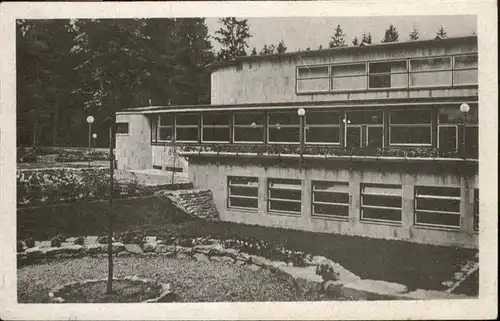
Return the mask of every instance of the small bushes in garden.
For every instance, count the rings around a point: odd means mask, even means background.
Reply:
[[[339,276],[337,272],[335,272],[333,266],[331,265],[327,262],[322,262],[316,266],[316,275],[318,275],[322,277],[325,282],[328,281],[332,280],[334,281],[339,279]]]
[[[26,239],[25,242],[24,242],[27,248],[31,248],[35,247],[35,241],[34,237],[30,237]]]
[[[84,245],[85,243],[85,237],[81,236],[77,237],[74,241],[74,244],[77,245]]]
[[[103,235],[99,237],[98,236],[97,243],[102,244],[108,244],[108,235]],[[112,237],[112,242],[115,242],[116,241],[115,237]]]
[[[127,231],[119,234],[117,238],[117,241],[125,244],[142,244],[146,242],[146,237],[143,233],[139,232],[131,231]]]
[[[56,236],[56,237],[51,238],[50,242],[50,246],[53,247],[61,247],[62,243],[61,239]]]
[[[26,247],[25,246],[24,242],[20,240],[17,240],[17,252],[24,252]]]

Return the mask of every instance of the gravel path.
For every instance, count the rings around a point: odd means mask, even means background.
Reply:
[[[131,275],[154,279],[166,283],[170,283],[173,291],[177,294],[180,302],[213,302],[236,301],[290,301],[313,300],[318,298],[304,298],[297,295],[293,287],[280,280],[270,272],[265,270],[254,272],[240,266],[214,262],[200,262],[187,259],[177,259],[158,256],[140,257],[119,257],[114,259],[114,270],[116,278]],[[71,259],[51,262],[44,264],[26,266],[18,269],[18,302],[23,303],[40,303],[48,301],[48,292],[55,286],[69,282],[92,278],[107,278],[107,259],[103,257],[85,257],[80,259]]]

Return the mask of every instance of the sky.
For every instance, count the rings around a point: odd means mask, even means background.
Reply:
[[[421,39],[434,38],[441,24],[447,33],[448,37],[465,36],[477,33],[477,20],[475,15],[452,15],[448,16],[380,16],[358,17],[297,17],[247,18],[251,36],[248,52],[255,46],[258,52],[265,44],[276,44],[283,39],[288,51],[304,50],[308,47],[315,50],[321,45],[327,49],[330,38],[333,34],[336,26],[340,24],[346,36],[346,42],[350,45],[355,36],[360,37],[364,32],[372,34],[372,43],[380,43],[386,29],[393,23],[399,33],[399,42],[408,40],[410,32],[415,28],[419,30]],[[222,26],[215,18],[205,18],[211,37]],[[218,51],[220,47],[216,41],[211,39],[214,49]]]

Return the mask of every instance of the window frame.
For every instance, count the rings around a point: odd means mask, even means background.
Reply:
[[[270,144],[300,144],[300,131],[303,130],[300,123],[300,116],[298,116],[299,118],[299,123],[297,124],[287,124],[285,125],[281,124],[278,126],[275,124],[270,124],[270,119],[271,115],[276,114],[286,114],[295,113],[292,111],[274,111],[272,112],[268,112],[266,116],[267,131],[266,136],[267,134],[267,143]],[[299,134],[298,141],[296,142],[273,141],[271,139],[270,130],[274,128],[279,128],[298,128],[299,130]]]
[[[266,136],[265,128],[265,124],[268,120],[267,121],[267,116],[265,112],[247,112],[249,113],[241,112],[233,112],[232,115],[232,121],[233,125],[232,132],[233,142],[239,144],[264,144],[265,142],[265,134]],[[261,141],[240,141],[236,140],[236,129],[239,128],[241,129],[244,128],[258,128],[262,130],[262,134]],[[249,114],[260,115],[264,121],[265,122],[261,125],[257,125],[254,127],[250,124],[251,125],[246,125],[236,124],[235,118],[237,114]]]
[[[395,184],[361,183],[360,186],[360,222],[367,223],[378,223],[392,225],[402,225],[403,217],[403,196],[402,185]],[[399,207],[382,206],[374,205],[364,205],[364,196],[375,196],[396,198],[398,196],[376,194],[370,193],[365,193],[364,190],[365,187],[386,188],[399,189],[400,193],[399,198],[401,201],[401,206]],[[399,211],[400,217],[399,221],[395,220],[368,218],[364,218],[364,209],[371,209],[379,209],[393,211]]]
[[[172,142],[172,139],[168,140],[166,140],[160,139],[160,129],[163,128],[170,128],[172,133],[170,137],[174,138],[175,132],[174,125],[175,127],[175,120],[176,116],[172,114],[159,114],[157,118],[156,127],[157,134],[156,137],[156,142]],[[168,116],[172,118],[172,122],[168,125],[161,125],[161,117],[164,116]]]
[[[227,125],[205,125],[204,123],[204,119],[206,115],[207,114],[201,114],[200,117],[200,121],[201,139],[201,143],[212,143],[229,144],[231,139],[231,119],[230,114],[225,114],[227,115],[228,123]],[[205,128],[209,129],[220,128],[225,128],[227,129],[228,139],[227,141],[217,141],[205,140],[204,137],[204,130]],[[226,115],[223,113],[211,113],[212,117],[214,115]]]
[[[341,130],[341,126],[340,122],[337,124],[307,124],[307,118],[309,113],[307,113],[304,118],[304,143],[310,145],[322,145],[341,146],[342,139]],[[310,128],[338,128],[338,142],[309,142],[307,138]],[[310,113],[332,113],[339,114],[340,119],[344,118],[346,113],[333,111],[327,110],[329,111],[311,111]]]
[[[408,58],[408,88],[426,88],[441,87],[445,86],[454,87],[453,78],[454,78],[453,59],[454,55],[446,55],[442,56],[438,56],[420,57]],[[411,79],[411,75],[417,74],[434,73],[438,73],[441,72],[450,72],[451,74],[450,85],[445,84],[445,85],[441,84],[433,85],[412,85]],[[411,61],[426,60],[439,59],[443,59],[448,57],[449,61],[449,68],[445,68],[432,70],[427,70],[413,71],[411,67]]]
[[[350,215],[350,203],[351,197],[349,189],[349,182],[334,181],[316,180],[311,181],[311,216],[314,218],[329,218],[343,220],[348,220]],[[326,202],[322,201],[315,201],[315,192],[334,194],[347,194],[348,199],[347,203]],[[323,214],[317,214],[314,209],[316,204],[320,205],[335,206],[340,206],[347,207],[347,215]],[[337,186],[346,188],[346,192],[341,192],[316,189],[315,190],[316,184],[331,184],[331,186]]]
[[[388,143],[389,147],[432,147],[433,143],[433,114],[431,109],[420,109],[410,108],[406,110],[404,109],[397,109],[389,110],[388,123],[388,132],[389,138]],[[430,134],[428,143],[392,143],[392,127],[428,127]],[[430,115],[430,122],[427,124],[423,123],[403,124],[392,124],[392,120],[393,112],[409,112],[412,111],[427,111]]]
[[[448,186],[444,187],[440,186],[432,186],[416,185],[414,191],[414,226],[424,228],[434,228],[452,230],[460,230],[462,221],[461,210],[460,211],[462,200],[460,196],[449,196],[418,194],[418,188],[449,188],[458,189],[460,195],[460,187],[452,186]],[[458,212],[448,211],[420,209],[418,209],[418,199],[423,199],[430,200],[434,199],[447,200],[459,201]],[[458,226],[438,224],[428,223],[418,223],[418,212],[425,213],[431,213],[439,215],[454,215],[459,217]]]
[[[330,68],[330,64],[317,64],[309,66],[304,64],[305,65],[296,66],[296,73],[295,77],[296,91],[297,94],[318,93],[325,93],[330,92],[330,73],[331,75]],[[328,83],[327,88],[322,90],[323,89],[308,90],[300,91],[299,88],[299,82],[305,80],[315,80],[317,79],[327,79]],[[327,70],[327,76],[315,77],[300,77],[299,74],[299,70],[304,69],[312,69],[314,68],[326,68]]]
[[[367,83],[366,88],[369,90],[379,90],[398,89],[402,89],[409,88],[408,83],[409,85],[409,59],[387,59],[389,60],[371,61],[367,62]],[[370,87],[370,77],[374,76],[395,75],[399,75],[405,73],[406,77],[405,85],[401,87],[394,87],[390,85],[389,87]],[[405,71],[394,72],[390,71],[391,72],[374,73],[370,73],[370,65],[373,64],[391,63],[394,62],[405,62]]]
[[[279,213],[293,215],[298,217],[302,216],[302,204],[303,200],[302,185],[302,179],[278,178],[267,178],[267,194],[266,192],[267,199],[267,212],[272,214],[273,213]],[[273,198],[271,196],[271,190],[277,190],[298,191],[300,194],[300,200]],[[272,200],[273,201],[288,203],[295,203],[300,205],[300,211],[298,212],[293,211],[272,209],[271,204]],[[271,184],[277,181],[295,181],[299,184],[289,184],[298,186],[298,188],[281,188],[271,187]]]
[[[258,196],[259,191],[260,181],[258,177],[254,176],[241,176],[227,175],[227,200],[226,205],[227,209],[236,210],[241,210],[248,211],[257,212],[259,208],[259,194]],[[231,206],[231,198],[236,199],[246,199],[257,200],[257,207]],[[255,189],[257,192],[257,196],[237,195],[231,195],[231,187],[235,187],[251,189]],[[255,180],[257,184],[256,186],[237,184],[231,184],[231,179],[235,178],[240,179],[244,179]]]
[[[175,141],[181,143],[199,143],[200,139],[200,125],[201,119],[200,115],[191,113],[187,113],[189,114],[185,114],[175,115],[174,125],[175,131]],[[177,131],[179,128],[182,129],[196,128],[198,138],[195,140],[179,140]],[[195,125],[191,124],[187,125],[183,124],[179,124],[177,123],[178,119],[178,116],[192,116],[190,115],[196,116],[199,123]]]
[[[117,122],[116,123],[116,132],[115,134],[119,136],[126,136],[130,135],[130,126],[129,122],[121,121]],[[124,125],[125,123],[127,131],[125,132],[119,132],[120,125]]]
[[[452,57],[453,71],[452,80],[452,84],[456,85],[455,72],[456,71],[479,70],[479,54],[477,53],[471,53],[467,54],[461,54],[453,55]],[[457,68],[456,65],[456,58],[459,57],[470,57],[473,56],[477,57],[478,66],[474,68],[475,67],[467,67]],[[458,86],[463,85],[467,86],[468,85],[478,85],[479,81],[479,79],[475,82],[471,83],[462,83],[458,84]],[[478,78],[479,78],[479,74],[478,73]]]
[[[329,64],[329,81],[330,85],[329,87],[331,92],[340,92],[349,91],[364,90],[368,89],[368,61],[362,61],[358,62],[338,63]],[[355,77],[364,77],[364,84],[365,84],[363,88],[336,89],[333,86],[333,79],[348,78],[352,78]],[[332,70],[334,67],[347,66],[352,66],[355,65],[363,65],[365,66],[363,74],[350,74],[338,76],[334,76]]]

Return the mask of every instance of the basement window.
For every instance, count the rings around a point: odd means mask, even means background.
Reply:
[[[393,223],[400,223],[402,219],[402,193],[400,185],[367,184],[362,184],[361,189],[361,221],[373,221]]]
[[[349,214],[349,183],[344,182],[314,181],[312,189],[312,216],[325,216],[341,218],[348,218]]]
[[[268,179],[268,211],[273,212],[280,212],[301,215],[301,188],[302,190],[301,180],[293,179]]]
[[[415,189],[415,225],[422,226],[451,228],[460,229],[460,204],[461,200],[460,195],[460,188],[442,187],[416,186]]]
[[[228,177],[228,208],[250,209],[257,210],[258,206],[258,188],[259,186],[257,177],[229,176]]]

